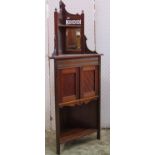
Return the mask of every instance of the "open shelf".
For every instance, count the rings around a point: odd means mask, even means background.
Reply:
[[[97,131],[98,130],[94,129],[89,128],[91,129],[79,128],[74,128],[76,129],[71,129],[63,132],[61,133],[60,134],[60,142],[61,144],[64,143],[74,140],[75,140],[88,135]]]
[[[64,28],[72,28],[70,27],[76,28],[80,28],[82,26],[80,25],[67,25],[59,24],[59,27]]]
[[[92,101],[88,104],[85,104],[80,106],[66,107],[66,106],[62,108],[59,109],[60,117],[60,143],[66,143],[66,142],[78,139],[82,137],[90,134],[97,131],[97,109],[98,105],[96,101]]]

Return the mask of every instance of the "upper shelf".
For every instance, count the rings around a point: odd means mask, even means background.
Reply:
[[[77,28],[81,28],[81,25],[67,25],[59,24],[58,26],[62,28],[72,28],[70,27]]]

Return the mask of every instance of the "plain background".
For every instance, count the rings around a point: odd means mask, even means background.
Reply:
[[[90,50],[95,50],[99,53],[105,54],[102,56],[101,73],[101,127],[104,128],[110,128],[110,4],[109,0],[77,0],[71,1],[67,0],[63,0],[66,6],[67,11],[74,14],[79,13],[81,13],[83,9],[84,10],[85,16],[85,34],[87,38],[87,45]],[[54,82],[54,63],[52,58],[49,63],[48,56],[48,55],[51,56],[53,52],[54,48],[54,12],[55,8],[59,9],[59,1],[57,0],[50,0],[46,1],[46,78],[46,99],[45,114],[46,130],[50,130],[51,128],[55,131],[55,114],[54,87],[55,89]],[[50,114],[52,117],[52,121],[50,121]],[[94,4],[95,6],[95,11],[94,8]],[[95,19],[95,23],[94,25],[94,21]],[[94,31],[95,28],[95,33]]]
[[[11,154],[22,155],[44,155],[45,153],[45,92],[45,35],[45,5],[43,0],[33,0],[22,1],[18,0],[10,1],[0,1],[0,89],[0,155],[7,155]],[[111,103],[111,155],[150,155],[155,154],[154,144],[155,134],[155,125],[154,121],[155,117],[155,73],[154,69],[155,63],[154,59],[155,55],[155,22],[154,18],[155,12],[154,8],[155,4],[154,0],[132,0],[128,1],[122,0],[111,0],[110,9],[110,30],[111,72],[111,91],[110,95]]]

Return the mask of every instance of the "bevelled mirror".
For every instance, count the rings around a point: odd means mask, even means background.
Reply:
[[[66,50],[69,51],[77,51],[81,50],[81,32],[80,28],[67,28],[66,31]]]

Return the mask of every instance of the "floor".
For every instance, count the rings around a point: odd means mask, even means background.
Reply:
[[[68,143],[64,144],[66,145],[61,145],[61,155],[110,155],[110,130],[108,129],[103,129],[101,132],[101,140],[97,140],[96,138],[96,134],[95,133],[89,136],[87,136],[78,140]],[[55,133],[53,132],[46,132],[46,140],[45,151],[45,155],[56,155],[55,142]]]

